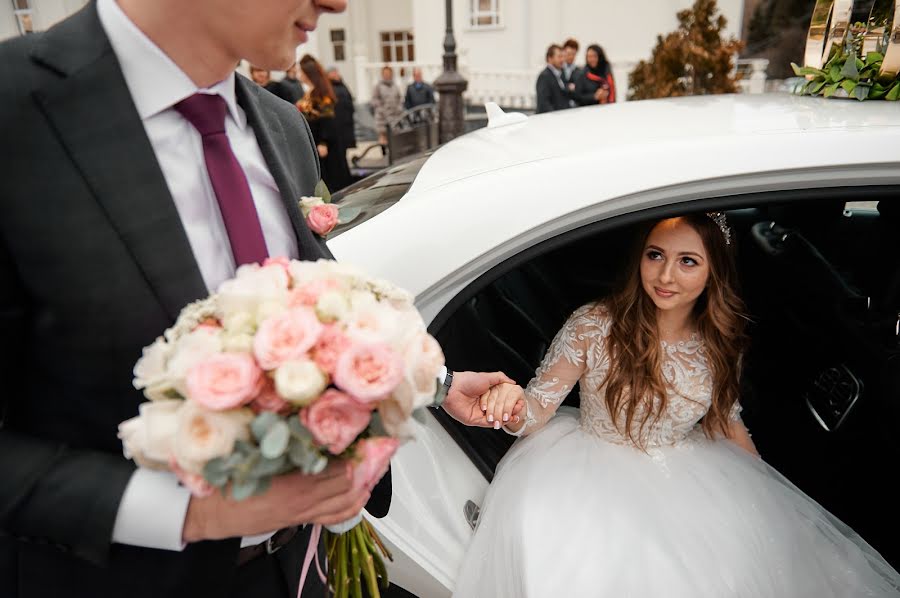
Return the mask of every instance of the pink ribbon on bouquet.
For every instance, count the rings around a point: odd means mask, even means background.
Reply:
[[[302,593],[306,578],[312,561],[315,560],[319,576],[323,583],[328,581],[319,562],[318,555],[318,546],[322,528],[322,524],[316,524],[313,528],[310,538],[301,573],[298,590],[297,598],[301,598]]]

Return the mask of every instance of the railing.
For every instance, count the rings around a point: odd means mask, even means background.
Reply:
[[[535,108],[535,81],[543,65],[526,70],[476,69],[462,63],[459,70],[469,83],[464,98],[467,103],[480,106],[490,100],[505,108],[530,110]],[[437,64],[419,64],[408,62],[368,62],[362,57],[356,57],[357,101],[367,102],[384,66],[392,66],[396,80],[402,94],[412,79],[412,70],[414,66],[422,69],[424,80],[431,83],[442,73],[442,66]],[[766,92],[768,59],[738,59],[734,70],[742,75],[739,85],[742,92],[755,94]],[[628,76],[637,63],[628,61],[614,63],[613,72],[617,87],[617,101],[626,101]]]

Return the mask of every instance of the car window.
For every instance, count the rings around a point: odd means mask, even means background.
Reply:
[[[428,152],[383,169],[332,195],[332,202],[339,206],[343,214],[349,214],[348,221],[338,224],[328,236],[329,240],[355,227],[396,204],[412,185],[421,168],[433,152]]]

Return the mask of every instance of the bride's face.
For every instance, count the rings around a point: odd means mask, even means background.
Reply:
[[[652,230],[646,241],[641,261],[640,272],[643,289],[660,310],[683,310],[688,314],[705,288],[709,277],[709,263],[704,245],[700,236],[691,226],[678,217],[659,222]]]

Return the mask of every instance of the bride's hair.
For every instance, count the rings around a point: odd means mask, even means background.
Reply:
[[[654,222],[641,229],[621,288],[604,301],[611,318],[610,334],[607,341],[610,360],[606,404],[615,421],[625,414],[625,433],[637,445],[644,448],[643,432],[647,423],[658,420],[667,408],[667,396],[661,372],[662,353],[655,304],[643,289],[640,272],[640,266],[648,236],[658,222]],[[711,407],[702,421],[702,428],[709,438],[717,432],[727,436],[730,410],[739,397],[739,363],[747,342],[745,331],[745,307],[737,292],[737,273],[732,243],[726,245],[726,237],[718,224],[705,214],[688,214],[679,218],[699,233],[709,259],[709,280],[694,309],[695,325],[704,344],[713,384]],[[636,435],[633,427],[636,422],[638,426]]]

